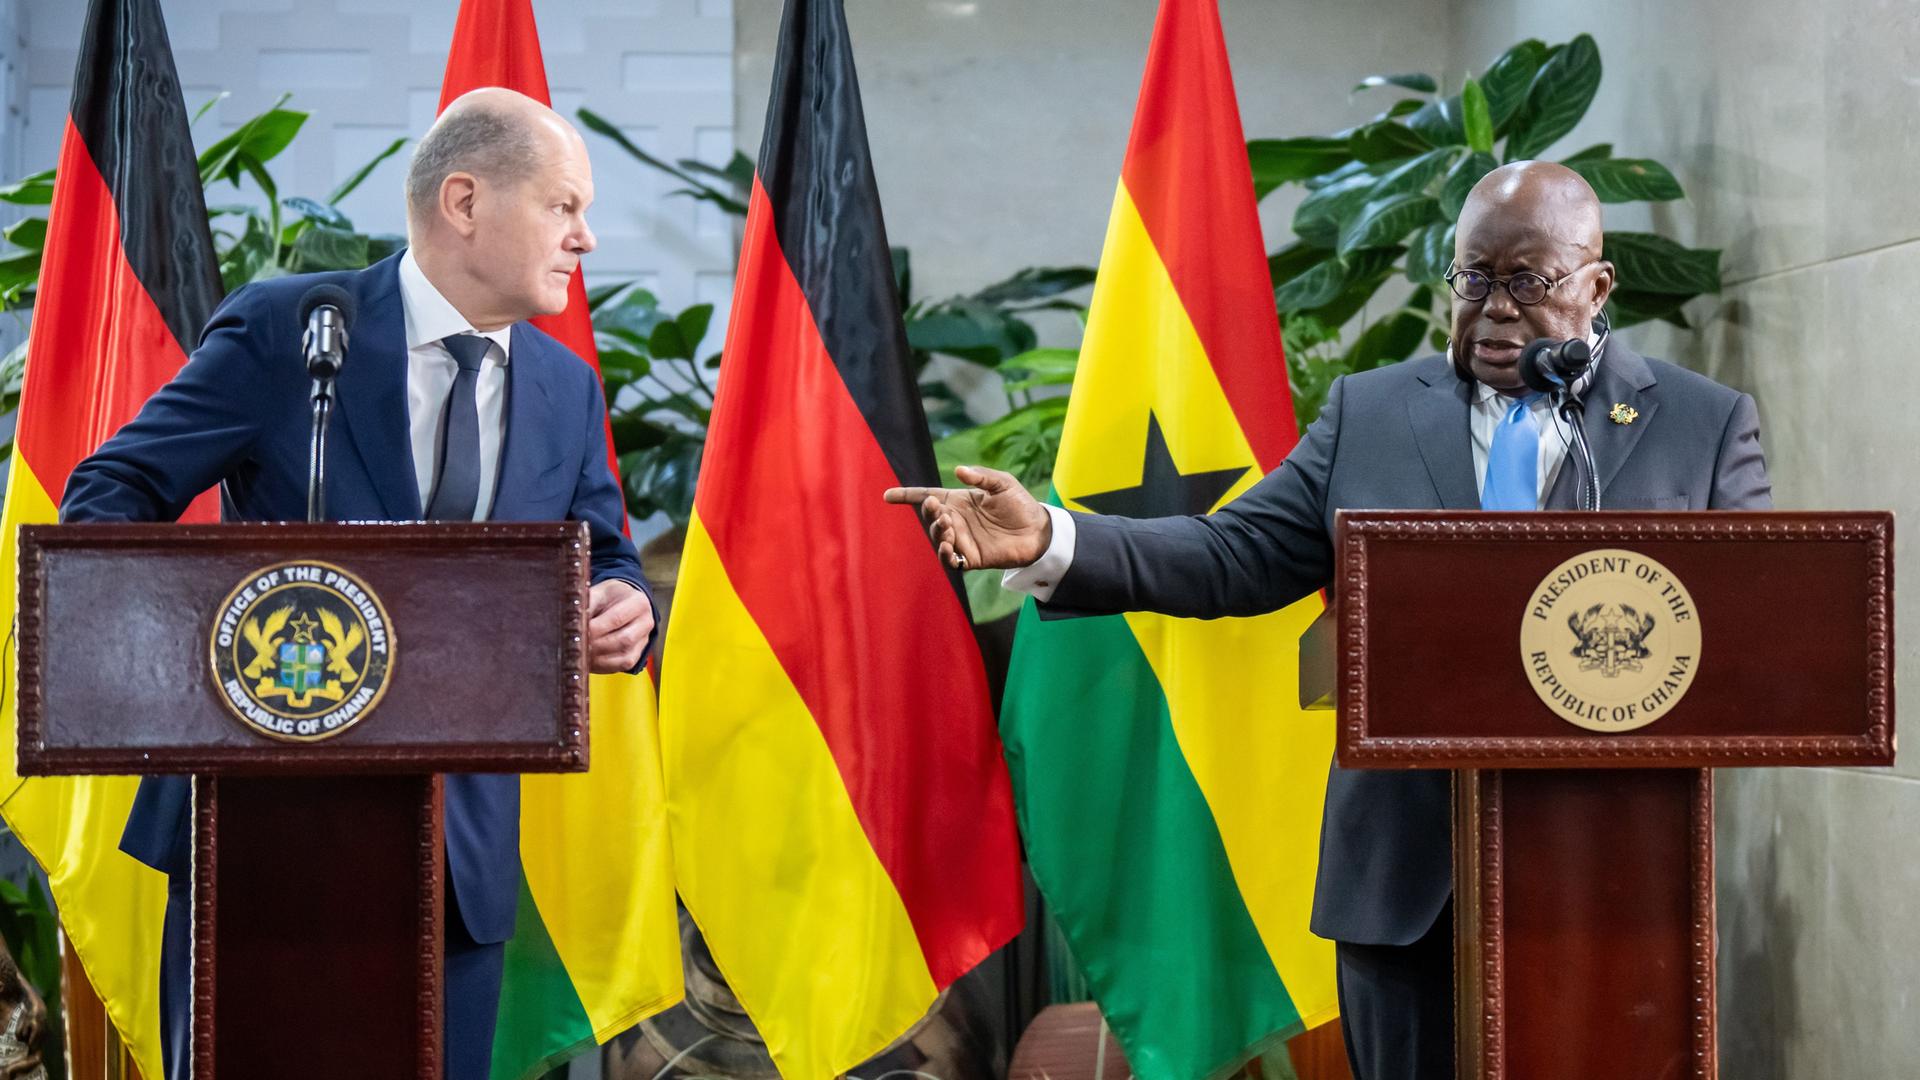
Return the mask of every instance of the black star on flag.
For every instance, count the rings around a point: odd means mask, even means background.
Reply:
[[[1074,497],[1073,501],[1099,514],[1139,518],[1204,514],[1210,511],[1218,501],[1248,470],[1243,467],[1183,474],[1174,462],[1156,417],[1150,412],[1140,484],[1133,487]]]

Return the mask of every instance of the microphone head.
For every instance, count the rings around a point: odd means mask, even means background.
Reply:
[[[1549,393],[1567,388],[1578,379],[1591,363],[1592,353],[1587,341],[1579,339],[1560,341],[1548,338],[1539,338],[1530,343],[1523,351],[1519,366],[1521,377],[1528,387],[1538,392]]]
[[[340,313],[342,326],[350,325],[354,314],[354,301],[352,295],[342,287],[332,284],[320,284],[312,287],[301,298],[298,309],[298,325],[304,327],[315,310],[323,306],[335,307]]]

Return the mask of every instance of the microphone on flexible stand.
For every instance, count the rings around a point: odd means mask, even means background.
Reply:
[[[1582,338],[1559,341],[1542,337],[1530,343],[1523,352],[1519,365],[1522,380],[1531,389],[1552,395],[1554,408],[1569,426],[1587,476],[1581,492],[1581,508],[1597,512],[1601,505],[1596,465],[1583,424],[1584,406],[1582,398],[1596,351]],[[1609,330],[1603,321],[1600,330],[1603,345]]]
[[[332,407],[334,382],[343,366],[348,346],[348,329],[355,311],[352,295],[338,285],[322,284],[309,289],[298,305],[299,322],[303,325],[302,348],[308,372],[312,379],[312,429],[310,448],[308,519],[310,523],[325,520],[325,455],[326,433]]]

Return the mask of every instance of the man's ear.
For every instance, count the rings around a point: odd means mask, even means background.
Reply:
[[[477,181],[470,173],[455,172],[448,175],[440,187],[438,205],[439,215],[463,238],[471,237],[477,228],[475,205],[477,193]]]
[[[1603,310],[1614,288],[1616,280],[1613,263],[1603,260],[1598,263],[1593,282],[1593,292],[1590,299],[1592,313],[1596,316]]]

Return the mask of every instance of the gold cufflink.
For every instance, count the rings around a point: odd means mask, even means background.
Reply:
[[[1622,425],[1628,425],[1634,422],[1639,415],[1636,409],[1631,408],[1623,403],[1615,403],[1607,416],[1612,422]]]

